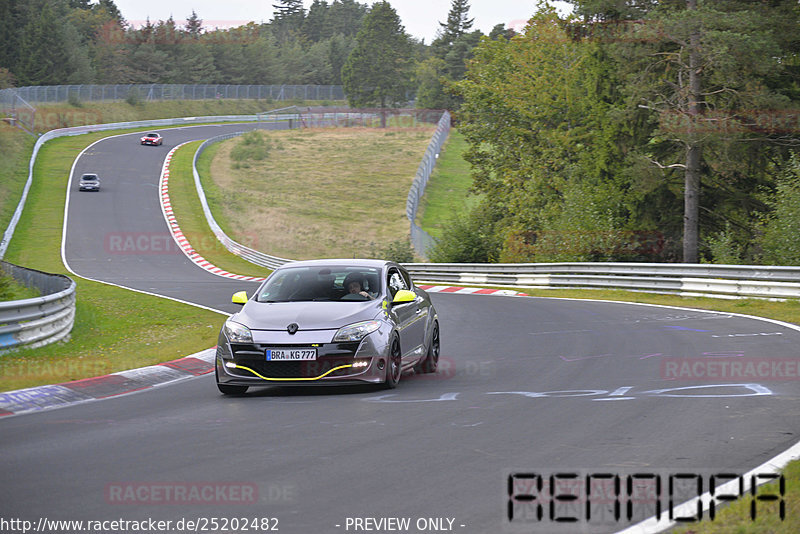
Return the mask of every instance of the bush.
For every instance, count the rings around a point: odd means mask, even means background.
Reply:
[[[7,275],[0,271],[0,302],[26,299],[41,296],[41,292],[35,288],[29,288],[19,283],[12,277]]]
[[[725,230],[706,238],[705,242],[711,254],[711,260],[703,259],[704,263],[726,264],[730,265],[743,263],[743,247],[736,242],[735,234],[732,230],[730,223],[728,222]]]
[[[125,99],[126,103],[133,107],[140,107],[144,104],[141,96],[138,91],[138,89],[134,88],[129,91]]]
[[[7,276],[0,274],[0,301],[5,301],[12,300],[11,282],[11,278]]]
[[[405,238],[394,241],[388,244],[383,250],[382,256],[386,259],[398,263],[409,263],[415,260],[413,248],[410,241],[410,239],[407,235]]]
[[[798,237],[800,233],[800,157],[796,154],[792,154],[788,165],[777,181],[776,194],[767,202],[772,211],[763,219],[761,227],[763,232],[759,240],[763,253],[762,262],[766,264],[781,265],[800,265],[800,241]]]
[[[236,168],[248,166],[246,162],[251,160],[256,161],[260,161],[264,159],[268,156],[271,149],[270,141],[258,131],[250,131],[240,136],[238,142],[231,151],[232,167]]]
[[[466,213],[457,214],[450,222],[445,225],[442,236],[437,240],[429,252],[429,256],[432,262],[441,263],[486,263],[492,261],[497,257],[501,247],[501,242],[495,234],[495,226],[500,217],[498,213],[484,201]]]
[[[83,107],[83,103],[80,98],[79,93],[71,91],[68,94],[68,102],[71,106],[79,108]]]

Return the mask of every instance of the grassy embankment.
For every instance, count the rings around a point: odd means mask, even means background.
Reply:
[[[222,100],[185,100],[143,101],[133,104],[125,102],[83,102],[76,106],[65,103],[57,104],[40,104],[36,106],[36,116],[34,128],[38,134],[57,128],[80,125],[182,117],[196,117],[222,115],[249,115],[294,105],[327,105],[331,102],[305,102],[296,100],[286,101],[260,100]]]
[[[276,256],[296,259],[370,256],[388,243],[405,239],[409,231],[405,210],[406,199],[418,165],[433,132],[433,127],[388,130],[355,128],[266,131],[254,134],[248,146],[245,139],[234,139],[220,143],[209,170],[214,182],[209,197],[215,216],[228,234],[239,242]]]
[[[418,224],[434,237],[442,236],[443,229],[456,213],[467,211],[478,202],[479,196],[468,194],[472,183],[469,163],[464,160],[462,156],[468,146],[462,134],[453,128],[444,146],[430,179],[417,216]]]
[[[752,496],[746,496],[734,502],[721,510],[713,521],[709,520],[671,530],[672,534],[795,534],[800,532],[800,461],[795,461],[788,464],[783,471],[785,479],[785,494],[783,498],[785,506],[785,518],[781,521],[778,501],[757,500],[755,504],[756,512],[756,520],[752,520],[751,511],[754,500]],[[777,482],[758,488],[758,496],[780,496],[780,490]],[[708,519],[708,513],[703,516]]]

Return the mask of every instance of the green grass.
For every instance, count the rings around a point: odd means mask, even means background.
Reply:
[[[670,532],[677,534],[794,534],[800,532],[800,461],[792,461],[784,468],[783,473],[785,480],[785,519],[781,520],[777,502],[756,501],[756,520],[751,519],[751,507],[753,500],[753,496],[747,496],[722,509],[713,521],[709,520],[676,529]],[[758,495],[781,495],[777,483],[770,483],[758,489]]]
[[[263,277],[269,274],[269,270],[251,263],[230,253],[214,236],[205,218],[196,190],[191,167],[194,155],[202,140],[185,145],[176,151],[170,164],[169,194],[172,207],[180,227],[194,249],[207,260],[216,266],[229,272],[243,275]]]
[[[444,228],[450,221],[456,213],[466,211],[479,201],[479,196],[468,194],[472,183],[470,164],[464,160],[462,156],[468,146],[463,136],[456,129],[452,129],[438,160],[425,191],[417,218],[421,227],[434,237],[441,237]]]
[[[35,127],[35,131],[42,132],[58,128],[81,125],[167,118],[224,115],[249,115],[294,105],[314,105],[314,102],[292,101],[214,99],[210,100],[195,100],[177,101],[173,100],[155,101],[145,101],[138,105],[131,105],[123,101],[115,102],[85,102],[78,108],[67,103],[57,104],[42,104],[37,106]]]
[[[658,294],[620,290],[547,289],[525,288],[513,288],[518,291],[532,296],[585,299],[594,300],[611,300],[625,302],[633,302],[702,309],[749,315],[774,319],[795,324],[800,324],[800,300],[772,301],[761,299],[742,299],[734,300],[705,297],[684,297],[676,295]]]
[[[30,288],[16,282],[14,278],[2,274],[0,270],[0,302],[33,298],[40,296],[40,292],[35,288]]]
[[[35,142],[35,138],[12,126],[0,121],[0,162],[0,233],[4,232],[8,225],[19,201],[28,175],[28,167],[30,156]]]
[[[262,145],[269,153],[269,158],[235,157],[237,148],[245,144],[247,139],[237,138],[220,143],[208,170],[216,186],[209,189],[215,216],[232,239],[274,256],[296,259],[369,256],[383,245],[405,239],[409,232],[409,224],[405,214],[406,199],[417,168],[432,135],[433,127],[406,129],[331,128],[282,131],[262,131],[257,134],[265,139]]]
[[[70,340],[35,349],[24,349],[0,356],[0,391],[4,391],[83,378],[168,361],[214,346],[223,315],[180,303],[74,277],[77,285],[76,321]],[[60,259],[60,246],[67,181],[73,160],[81,150],[95,140],[118,132],[106,132],[58,139],[46,143],[37,158],[34,180],[26,207],[5,259],[16,264],[52,273],[68,274]]]

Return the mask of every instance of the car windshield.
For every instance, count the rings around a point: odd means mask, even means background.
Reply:
[[[288,267],[276,271],[259,290],[256,301],[261,302],[333,301],[364,301],[376,298],[381,293],[380,271],[377,267],[344,266],[322,266]]]
[[[86,174],[81,177],[82,180],[89,181],[95,181],[98,179],[96,175]]]
[[[145,135],[147,136],[145,137],[156,137],[159,135],[155,133],[149,133]]]

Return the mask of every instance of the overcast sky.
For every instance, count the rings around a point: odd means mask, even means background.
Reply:
[[[149,17],[151,21],[165,20],[172,16],[180,26],[195,10],[206,28],[239,26],[249,21],[267,22],[272,18],[273,10],[272,5],[279,2],[272,0],[114,0],[126,21],[137,26]],[[475,19],[473,28],[488,34],[497,23],[519,30],[536,10],[537,0],[471,0],[470,5],[470,16]],[[389,0],[397,12],[407,32],[417,38],[424,38],[426,43],[431,43],[441,22],[445,22],[452,3],[451,0]],[[552,4],[567,10],[564,2],[556,1]],[[304,6],[309,7],[313,0],[304,0]],[[357,0],[361,3],[373,4],[372,0]]]

